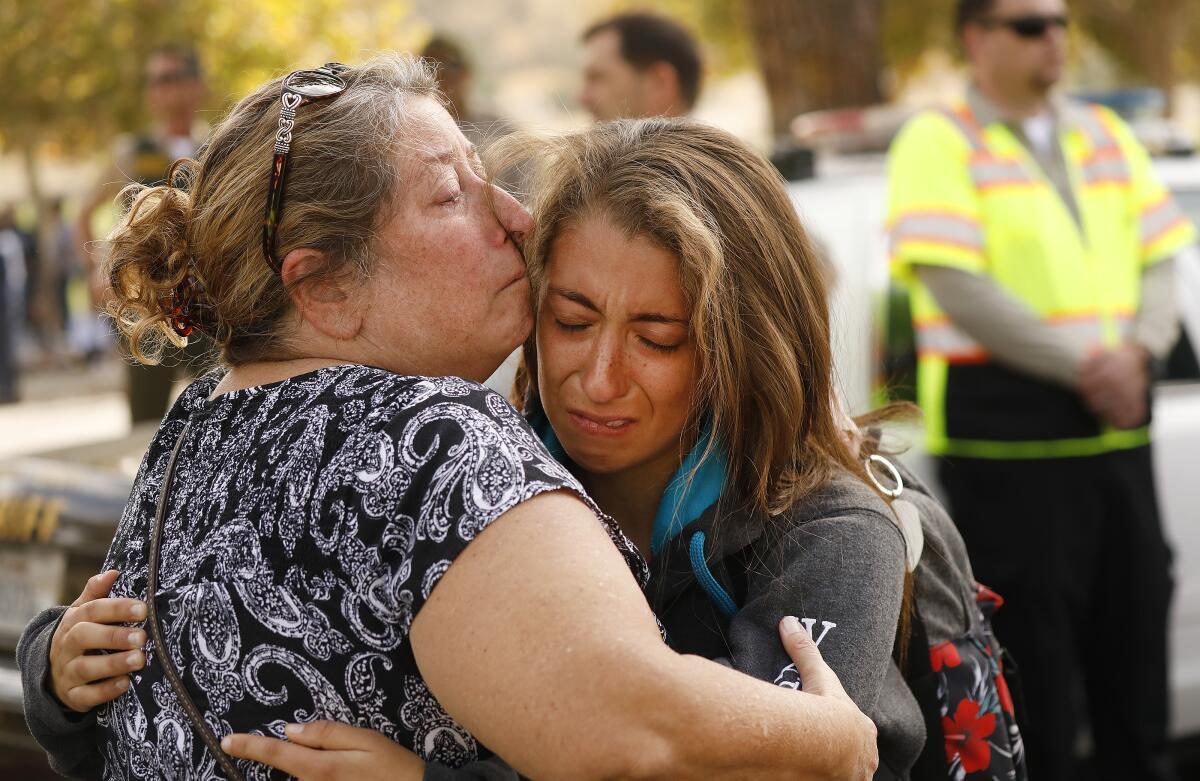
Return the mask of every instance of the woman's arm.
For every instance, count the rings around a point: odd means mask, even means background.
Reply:
[[[111,571],[91,577],[80,596],[70,606],[50,609],[36,616],[23,632],[17,647],[17,662],[21,673],[25,715],[31,734],[48,755],[50,765],[58,773],[73,777],[99,776],[99,757],[96,747],[95,716],[91,709],[124,693],[127,688],[128,673],[145,663],[142,653],[96,655],[87,651],[139,649],[145,642],[144,632],[111,623],[144,619],[144,608],[139,617],[134,611],[136,600],[106,598],[118,573]]]
[[[420,762],[411,752],[382,737],[372,730],[329,721],[320,721],[306,724],[302,731],[294,731],[294,725],[287,727],[288,741],[258,735],[234,734],[223,738],[222,746],[232,756],[272,766],[304,781],[324,781],[352,776],[358,781],[417,781]],[[823,692],[827,696],[849,701],[833,673],[821,658],[816,646],[795,617],[786,617],[779,626],[781,643],[811,688]],[[475,762],[457,769],[434,765],[425,765],[423,781],[515,781],[519,778],[515,771],[497,756],[489,760]]]
[[[696,657],[677,656],[662,644],[656,624],[619,554],[586,508],[564,494],[548,494],[519,506],[488,527],[449,568],[413,625],[414,650],[426,681],[444,707],[482,741],[531,778],[713,778],[868,779],[876,765],[874,726],[853,706],[814,643],[795,618],[786,619],[771,642],[804,675],[805,693],[774,687]],[[411,754],[388,741],[362,742],[379,737],[369,730],[319,721],[298,733],[288,730],[289,741],[244,734],[226,736],[222,746],[233,756],[267,764],[308,781],[323,781],[351,768],[359,780],[411,778]],[[464,769],[426,769],[425,779],[491,777]]]
[[[785,686],[799,687],[801,681],[792,663],[775,642],[775,626],[783,615],[797,615],[818,644],[823,657],[840,679],[849,695],[861,709],[869,711],[875,704],[890,665],[903,595],[905,571],[905,542],[896,524],[873,509],[844,510],[797,525],[766,555],[758,572],[751,573],[745,602],[730,623],[729,634],[732,667],[744,673]]]
[[[451,708],[447,695],[466,699],[464,719],[489,719],[489,708],[504,707],[491,678],[507,679],[512,690],[516,674],[532,678],[520,698],[521,711],[506,711],[496,718],[500,742],[480,735],[488,745],[508,756],[508,744],[530,756],[521,769],[535,777],[710,777],[714,775],[803,778],[869,778],[874,767],[874,726],[853,708],[804,631],[769,641],[805,671],[805,694],[775,690],[700,659],[675,655],[662,644],[655,622],[621,558],[588,509],[570,497],[549,494],[510,510],[501,523],[479,537],[449,571],[414,624],[414,641],[421,666],[445,670],[452,680],[434,692]],[[303,778],[318,778],[331,760],[344,771],[350,757],[365,767],[416,779],[412,755],[387,741],[369,742],[370,736],[346,736],[322,744],[320,732],[310,727],[290,745],[254,736],[232,736],[231,753],[294,771]],[[479,674],[455,682],[455,663],[425,657],[438,646],[464,634],[453,656],[461,657],[482,640]],[[506,643],[491,650],[484,630],[490,625]],[[543,675],[528,666],[530,644],[543,665]],[[435,621],[462,621],[461,625],[424,630]],[[515,567],[504,577],[500,555]],[[438,610],[450,610],[452,617],[437,617]],[[502,614],[514,619],[505,629]]]
[[[876,765],[874,726],[845,697],[835,677],[814,673],[802,693],[781,689],[699,658],[677,655],[663,644],[655,620],[628,569],[593,514],[579,500],[558,491],[522,503],[484,530],[452,564],[412,625],[413,648],[425,682],[449,713],[523,774],[535,778],[714,778],[718,777],[868,779]]]

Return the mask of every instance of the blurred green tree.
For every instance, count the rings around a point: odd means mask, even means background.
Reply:
[[[934,47],[953,52],[957,47],[953,25],[956,0],[905,0],[901,2],[884,2],[882,12],[882,44],[884,59],[899,81],[909,77],[920,63],[923,56],[928,50]]]
[[[839,0],[836,4],[825,0],[617,0],[611,4],[612,10],[649,9],[678,19],[697,33],[705,50],[707,71],[724,74],[756,66],[764,79],[771,111],[773,132],[778,140],[787,136],[791,118],[807,110],[874,103],[880,99],[880,19],[883,0]],[[915,0],[919,5],[931,0]]]
[[[24,158],[31,196],[40,201],[36,165],[39,151],[80,157],[107,147],[116,134],[136,129],[147,120],[142,112],[142,67],[148,52],[166,43],[193,45],[205,65],[209,97],[206,114],[215,116],[264,79],[293,67],[335,59],[357,60],[373,49],[401,49],[417,42],[420,29],[411,16],[408,3],[385,0],[307,0],[302,4],[283,0],[240,0],[236,3],[203,0],[0,0],[0,73],[5,74],[4,110],[0,112],[0,150],[18,152]]]
[[[402,49],[416,42],[419,29],[412,21],[407,3],[387,0],[240,0],[236,3],[203,0],[0,0],[0,71],[5,78],[0,117],[0,152],[20,155],[24,169],[27,195],[35,210],[39,244],[52,236],[38,171],[43,154],[79,160],[109,146],[117,134],[137,129],[144,124],[142,67],[150,51],[165,44],[194,46],[204,65],[208,90],[207,116],[216,116],[257,84],[279,72],[336,59],[354,62],[373,49]],[[31,313],[50,311],[45,302],[35,302]],[[52,287],[43,283],[43,297]]]

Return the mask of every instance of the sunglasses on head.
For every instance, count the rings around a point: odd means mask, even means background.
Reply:
[[[276,237],[283,197],[283,191],[297,109],[302,105],[336,96],[346,89],[346,82],[338,75],[350,69],[339,63],[327,63],[316,69],[295,71],[283,79],[281,99],[281,108],[263,228],[263,252],[267,263],[277,275],[281,270],[281,262],[277,259],[275,251]]]
[[[1052,15],[1046,16],[1031,15],[1008,18],[995,18],[983,20],[984,27],[992,28],[1000,26],[1006,28],[1021,38],[1032,39],[1044,36],[1051,27],[1066,29],[1070,20],[1064,15]]]

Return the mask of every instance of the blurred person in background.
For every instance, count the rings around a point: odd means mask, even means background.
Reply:
[[[889,155],[889,220],[894,270],[911,288],[919,358],[918,398],[927,415],[929,450],[942,457],[938,472],[979,577],[1008,600],[994,624],[1020,666],[1028,710],[1024,725],[1031,778],[1072,779],[1079,717],[1074,696],[1083,675],[1099,778],[1173,779],[1167,753],[1167,615],[1172,586],[1170,552],[1162,532],[1155,494],[1148,425],[1151,379],[1177,337],[1172,258],[1196,239],[1194,230],[1152,171],[1150,159],[1124,123],[1109,110],[1070,102],[1052,94],[1066,63],[1068,16],[1064,0],[958,0],[957,29],[970,66],[971,82],[965,104],[916,116],[900,133]],[[1122,631],[1098,643],[1097,629],[1116,619]],[[1122,685],[1113,686],[1112,671],[1121,669]]]
[[[11,206],[4,206],[0,211],[0,403],[14,403],[18,397],[17,385],[18,375],[17,350],[18,338],[23,326],[26,283],[27,275],[25,244],[16,226],[14,211]]]
[[[61,361],[64,357],[71,318],[69,309],[68,290],[70,279],[80,268],[79,244],[74,229],[64,216],[62,197],[53,197],[47,203],[48,218],[51,224],[48,243],[42,261],[44,265],[42,276],[48,289],[42,299],[46,306],[43,328],[44,339],[51,355]]]
[[[582,39],[584,48],[583,85],[580,101],[598,122],[622,118],[669,117],[685,116],[694,108],[701,88],[702,62],[697,42],[688,30],[673,20],[651,13],[623,13],[595,23],[584,32]]]
[[[34,356],[34,349],[45,346],[46,314],[41,300],[42,262],[35,211],[31,208],[27,211],[17,208],[13,214],[12,228],[21,244],[24,261],[24,280],[19,315],[18,360],[27,365]],[[28,349],[29,355],[23,356],[22,345]],[[22,216],[27,217],[22,225]]]
[[[76,228],[92,278],[93,302],[103,309],[108,293],[94,272],[99,265],[99,258],[93,256],[93,220],[98,210],[110,205],[124,187],[131,183],[152,186],[162,183],[171,164],[177,159],[194,156],[207,133],[206,127],[197,123],[197,113],[205,93],[201,63],[195,50],[189,47],[172,45],[157,48],[148,57],[144,70],[145,105],[152,121],[151,127],[140,133],[120,139],[114,152],[112,163],[80,208]],[[166,411],[175,381],[180,375],[195,376],[204,368],[211,348],[208,341],[192,339],[185,349],[171,351],[159,365],[147,366],[130,361],[127,379],[127,391],[132,422],[158,421]]]
[[[448,109],[466,138],[481,150],[490,142],[501,136],[511,133],[513,129],[509,123],[496,115],[476,109],[471,98],[473,75],[473,66],[460,45],[449,38],[436,33],[425,46],[420,56],[436,68],[436,75],[439,87],[449,104]]]

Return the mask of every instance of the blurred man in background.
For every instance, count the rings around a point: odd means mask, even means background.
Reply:
[[[0,210],[0,403],[12,403],[18,401],[18,369],[17,352],[20,335],[23,329],[26,294],[27,268],[25,244],[16,226],[14,209],[10,206],[2,206]]]
[[[69,222],[65,219],[63,199],[56,196],[48,199],[45,205],[47,226],[37,277],[40,286],[45,288],[36,299],[40,309],[39,335],[44,351],[51,361],[62,366],[66,361],[70,320],[68,289],[70,279],[80,267],[79,243]]]
[[[697,43],[692,34],[675,21],[656,15],[645,13],[625,13],[601,21],[588,28],[582,36],[584,47],[583,86],[580,101],[598,121],[659,116],[671,117],[687,115],[695,105],[701,88],[702,64]]]
[[[1148,426],[1151,377],[1177,337],[1172,257],[1195,240],[1193,228],[1155,177],[1147,154],[1115,113],[1053,97],[1066,60],[1068,18],[1064,0],[959,0],[957,25],[973,78],[964,106],[917,116],[899,135],[890,153],[889,204],[893,263],[911,289],[919,359],[918,397],[926,413],[930,451],[942,456],[939,475],[980,579],[1006,597],[994,626],[1020,666],[1028,710],[1022,724],[1032,779],[1072,779],[1078,723],[1075,697],[1081,673],[1086,687],[1098,776],[1107,779],[1173,779],[1167,756],[1167,616],[1172,585],[1169,549],[1163,537],[1155,495]]]
[[[183,157],[194,157],[207,131],[197,123],[197,113],[205,93],[201,66],[196,52],[187,46],[163,46],[151,53],[144,67],[145,104],[153,125],[145,132],[121,139],[113,155],[113,163],[81,206],[76,231],[89,265],[94,303],[103,309],[108,281],[98,279],[99,258],[95,247],[92,223],[97,210],[110,205],[122,188],[133,182],[149,186],[163,183],[171,163]],[[181,368],[190,376],[202,369],[207,355],[206,340],[192,338],[187,349],[164,353],[163,363],[157,366],[146,366],[130,362],[128,370],[128,397],[132,422],[158,421],[167,410],[174,382]]]

